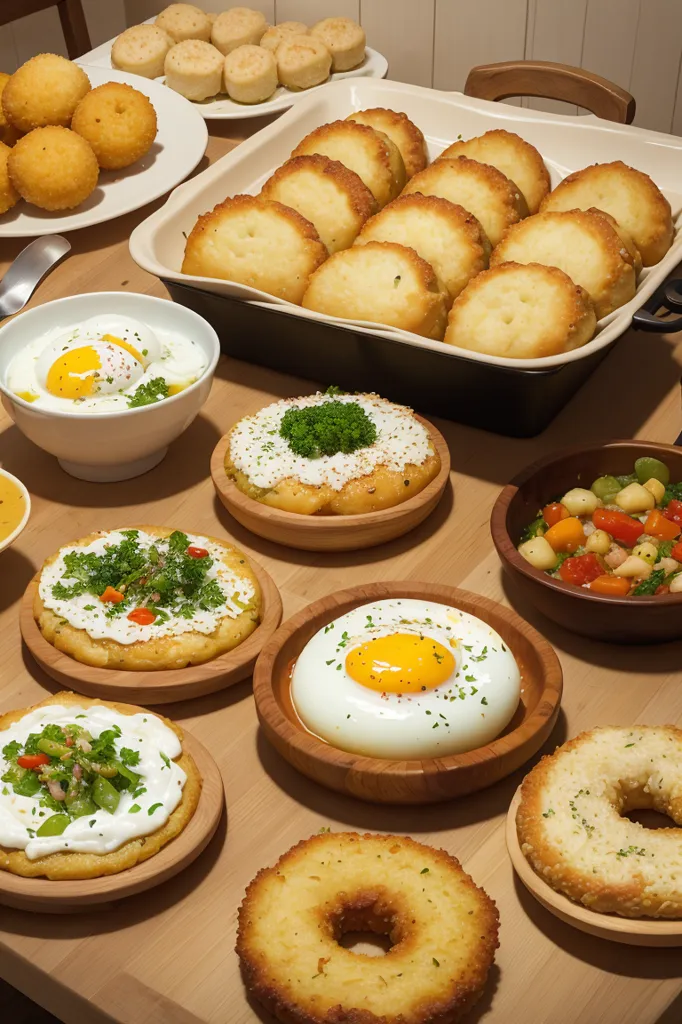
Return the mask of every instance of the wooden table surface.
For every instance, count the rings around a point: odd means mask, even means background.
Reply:
[[[405,833],[452,852],[496,901],[501,915],[501,946],[483,999],[466,1020],[491,1024],[673,1024],[682,1020],[681,951],[630,948],[582,935],[545,912],[516,881],[504,844],[504,817],[523,771],[484,792],[450,804],[412,809],[383,809],[333,794],[304,779],[278,757],[259,734],[249,681],[210,697],[160,709],[190,729],[212,751],[224,778],[228,814],[206,852],[184,874],[156,889],[106,910],[70,916],[36,915],[0,908],[0,975],[68,1024],[235,1024],[269,1018],[246,999],[234,951],[236,912],[247,882],[293,844],[322,828]],[[594,725],[682,722],[682,642],[651,648],[619,648],[576,638],[523,604],[503,580],[487,527],[491,506],[502,485],[526,463],[561,446],[600,438],[637,436],[672,443],[682,428],[679,381],[682,349],[673,338],[629,333],[541,438],[512,440],[437,420],[452,453],[451,489],[430,519],[407,537],[367,552],[328,555],[287,550],[248,534],[217,504],[208,474],[209,455],[218,439],[236,419],[279,397],[309,392],[311,384],[223,358],[208,404],[158,468],[138,479],[109,486],[73,480],[0,414],[0,464],[23,478],[34,499],[30,523],[16,544],[0,556],[0,711],[42,700],[52,685],[22,649],[18,626],[19,599],[32,574],[57,547],[91,531],[147,521],[231,537],[269,570],[281,590],[286,617],[314,599],[350,585],[374,580],[413,579],[459,586],[511,604],[550,639],[562,662],[565,684],[562,714],[547,749]],[[134,265],[126,243],[133,226],[152,211],[151,206],[114,222],[71,234],[73,254],[41,285],[34,303],[78,292],[125,290],[165,295],[162,285]],[[212,122],[209,161],[267,122],[255,120],[224,127]],[[2,257],[10,260],[23,245],[4,242]]]

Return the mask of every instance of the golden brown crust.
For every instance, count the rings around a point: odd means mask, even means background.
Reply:
[[[194,760],[184,749],[175,761],[187,775],[180,802],[161,828],[150,834],[127,842],[113,852],[98,855],[65,851],[30,860],[23,850],[12,850],[0,846],[0,869],[25,877],[45,877],[52,880],[90,879],[118,873],[148,859],[183,831],[195,813],[201,793],[202,779]],[[87,697],[67,691],[62,691],[31,707],[6,713],[0,716],[0,733],[37,708],[52,705],[89,707],[98,706],[109,707],[123,715],[133,715],[141,712],[158,718],[177,735],[182,744],[183,734],[181,727],[165,717],[137,706]]]
[[[390,138],[399,149],[404,162],[407,180],[426,167],[428,160],[428,156],[425,138],[420,129],[404,113],[384,108],[373,108],[354,112],[345,119],[368,125],[382,132]]]
[[[550,190],[550,177],[541,155],[537,149],[517,134],[501,129],[494,129],[472,139],[455,142],[442,153],[439,158],[453,159],[463,155],[493,165],[515,183],[523,192],[530,214],[537,212],[541,202]]]
[[[245,985],[260,1002],[284,1024],[330,1024],[336,1020],[364,1024],[450,1024],[459,1019],[481,996],[498,942],[498,917],[496,906],[446,851],[427,847],[407,837],[328,833],[299,842],[271,868],[262,869],[248,887],[239,912],[237,948]],[[338,945],[343,934],[356,929],[388,934],[393,946],[383,958],[364,957]]]
[[[88,91],[76,108],[72,121],[72,129],[84,138],[92,147],[100,167],[107,169],[120,169],[132,165],[149,151],[157,135],[157,119],[155,109],[147,96],[125,83],[109,82]]]
[[[36,588],[33,610],[34,617],[44,638],[57,649],[80,662],[100,668],[148,671],[180,668],[209,661],[237,647],[258,627],[261,610],[261,594],[258,581],[243,552],[222,540],[210,537],[210,541],[224,548],[223,562],[239,576],[249,581],[254,588],[255,594],[252,604],[235,618],[222,618],[212,634],[204,634],[194,631],[125,645],[111,639],[93,639],[85,630],[74,627],[46,606]],[[159,538],[169,537],[173,529],[140,525],[139,529]],[[101,536],[101,532],[94,533],[73,542],[68,546],[84,546]],[[52,564],[59,557],[59,551],[46,560],[44,566]]]

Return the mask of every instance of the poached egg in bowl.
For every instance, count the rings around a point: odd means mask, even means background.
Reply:
[[[497,737],[510,722],[519,704],[522,677],[516,659],[497,632],[477,617],[442,604],[412,599],[389,599],[361,605],[320,629],[304,647],[294,665],[291,678],[291,697],[295,710],[307,730],[339,749],[365,756],[392,759],[417,759],[448,756],[476,749]]]

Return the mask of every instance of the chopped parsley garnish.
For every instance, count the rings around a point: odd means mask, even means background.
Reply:
[[[169,390],[167,382],[161,377],[157,377],[144,384],[140,384],[134,393],[128,397],[128,408],[135,408],[153,404],[169,397]]]
[[[376,427],[367,414],[357,402],[343,402],[333,400],[314,406],[289,408],[282,419],[279,434],[286,440],[291,451],[301,457],[311,459],[343,453],[349,454],[374,443],[377,437]]]
[[[148,812],[147,812],[149,816],[153,815],[156,809],[163,806],[161,802],[153,804],[149,807]]]
[[[424,867],[420,872],[422,875],[429,872],[430,869],[428,867]]]
[[[653,571],[648,578],[645,579],[636,586],[632,592],[633,596],[653,595],[659,586],[663,584],[666,576],[666,571],[662,569]]]

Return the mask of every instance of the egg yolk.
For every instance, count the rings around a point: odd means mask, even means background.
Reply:
[[[133,356],[138,362],[144,365],[144,358],[142,354],[129,343],[117,336],[109,334],[104,334],[102,337],[102,341],[115,345],[123,349]]]
[[[446,682],[455,671],[455,658],[449,650],[433,638],[411,634],[397,633],[372,639],[351,650],[347,655],[345,665],[347,673],[354,681],[367,688],[381,692],[403,693],[431,690]]]
[[[91,395],[95,387],[98,372],[101,368],[100,355],[93,346],[84,346],[77,348],[70,349],[52,363],[46,377],[46,387],[49,393],[57,397],[69,399],[74,399]]]

